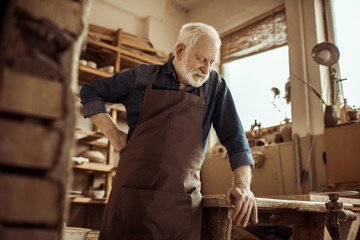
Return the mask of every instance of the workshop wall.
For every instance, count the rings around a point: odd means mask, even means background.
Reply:
[[[92,9],[90,15],[90,23],[97,25],[114,29],[122,28],[124,32],[130,33],[146,40],[150,41],[154,48],[161,50],[167,53],[173,52],[173,48],[177,38],[178,32],[181,26],[188,21],[188,17],[182,8],[170,1],[157,0],[155,5],[153,1],[145,1],[141,0],[135,1],[95,0],[92,1]],[[122,2],[126,2],[125,6]]]

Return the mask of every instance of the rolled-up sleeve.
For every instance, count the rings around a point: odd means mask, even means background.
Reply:
[[[134,75],[134,70],[129,70],[119,73],[118,73],[111,77],[100,79],[95,80],[83,85],[80,91],[81,104],[83,105],[84,111],[83,115],[86,118],[98,113],[107,113],[106,102],[115,103],[122,103],[124,104],[131,91],[133,83]]]
[[[251,167],[254,167],[254,162],[250,148],[249,144],[246,137],[231,94],[224,80],[218,82],[215,108],[213,118],[213,125],[216,132],[222,145],[224,145],[227,150],[229,157],[230,165],[232,170],[244,165],[251,165]]]

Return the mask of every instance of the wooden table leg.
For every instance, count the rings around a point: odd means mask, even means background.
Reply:
[[[298,224],[293,225],[293,239],[295,240],[310,239],[324,239],[325,230],[326,224],[326,214],[314,213],[310,213],[304,214],[304,211],[302,214],[306,215],[306,219],[305,220],[306,222]]]
[[[202,233],[201,240],[231,240],[231,234],[232,224],[231,217],[232,209],[224,207],[220,208],[212,207],[202,207],[203,214],[202,225]]]

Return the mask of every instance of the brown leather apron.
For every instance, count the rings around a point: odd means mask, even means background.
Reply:
[[[204,86],[200,87],[200,96],[181,91],[152,89],[152,85],[158,73],[155,73],[150,80],[145,91],[144,100],[139,120],[129,141],[121,153],[114,185],[106,209],[99,239],[109,240],[132,239],[136,240],[149,239],[157,239],[169,240],[174,239],[189,240],[201,240],[201,215],[200,170],[203,158],[202,129],[204,98]]]

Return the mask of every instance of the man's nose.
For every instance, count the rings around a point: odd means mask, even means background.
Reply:
[[[202,73],[206,74],[210,73],[212,67],[210,63],[211,62],[208,62],[204,63],[201,67],[201,69]]]

